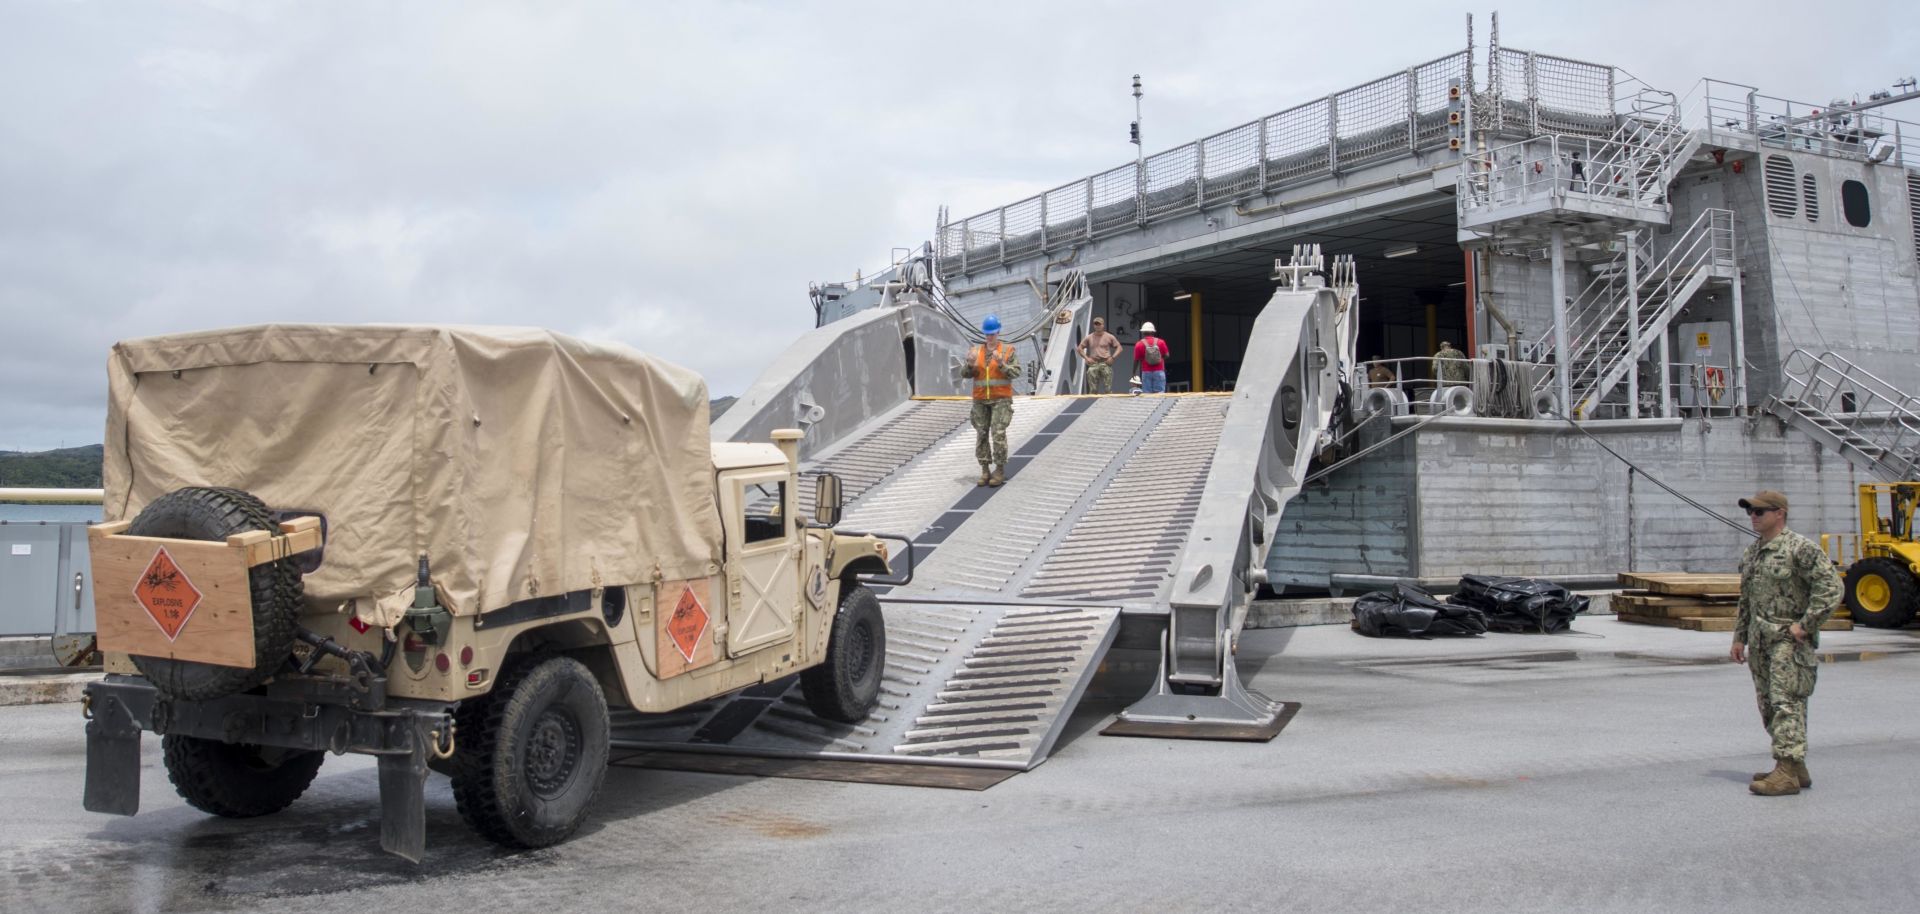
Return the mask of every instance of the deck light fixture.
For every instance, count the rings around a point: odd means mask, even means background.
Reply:
[[[1383,253],[1384,257],[1390,259],[1400,258],[1410,256],[1418,253],[1419,249],[1417,245],[1407,245],[1400,247],[1386,249]]]

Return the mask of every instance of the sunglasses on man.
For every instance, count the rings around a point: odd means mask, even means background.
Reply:
[[[1751,517],[1758,517],[1773,511],[1780,510],[1778,507],[1750,507],[1745,509],[1746,513]]]

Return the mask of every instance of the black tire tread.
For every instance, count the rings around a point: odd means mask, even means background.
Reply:
[[[534,653],[517,658],[508,664],[492,690],[481,698],[464,701],[455,711],[459,748],[453,760],[452,785],[457,811],[474,831],[495,844],[518,848],[537,848],[556,844],[570,836],[584,819],[586,809],[566,827],[535,832],[514,828],[495,777],[500,736],[516,692],[536,673],[554,662],[576,666],[578,676],[598,690],[598,683],[587,668],[574,659],[548,653]],[[604,734],[611,728],[603,695],[600,701],[600,730]],[[589,776],[604,778],[605,764]],[[591,793],[585,808],[591,809]]]
[[[1911,622],[1920,606],[1920,583],[1905,563],[1889,557],[1870,557],[1857,562],[1848,569],[1844,582],[1844,601],[1855,622],[1874,628],[1899,628]],[[1860,577],[1868,573],[1877,574],[1887,581],[1892,592],[1890,601],[1886,609],[1876,612],[1861,606],[1856,593],[1856,586]]]
[[[321,750],[291,754],[276,768],[266,771],[249,768],[237,758],[252,747],[187,736],[170,734],[163,737],[163,761],[169,778],[178,793],[190,806],[210,814],[228,818],[251,818],[279,812],[298,799],[312,783],[326,755]]]
[[[141,673],[163,694],[179,700],[207,700],[253,689],[277,672],[292,647],[303,596],[302,578],[293,560],[282,560],[254,567],[249,578],[254,614],[256,661],[252,668],[244,669],[133,655],[132,660]],[[239,532],[276,529],[269,511],[259,499],[244,490],[224,487],[187,487],[167,493],[146,506],[127,531],[131,535],[177,535],[170,530],[154,531],[174,511],[185,512],[214,532],[201,538],[217,541]]]
[[[831,629],[827,654],[822,663],[801,672],[802,694],[813,713],[825,719],[846,723],[856,723],[866,719],[877,702],[879,681],[884,672],[886,649],[884,617],[876,595],[867,587],[856,584],[846,584]],[[861,616],[870,617],[874,624],[873,667],[872,686],[863,690],[852,679],[852,672],[846,668],[848,658],[843,649],[843,631],[852,627]]]

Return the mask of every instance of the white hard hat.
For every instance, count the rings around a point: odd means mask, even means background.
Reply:
[[[1140,328],[1142,332],[1147,333],[1157,332],[1153,322],[1143,322]]]

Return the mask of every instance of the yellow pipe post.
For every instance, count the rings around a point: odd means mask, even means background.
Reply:
[[[1196,393],[1204,390],[1204,378],[1202,296],[1199,291],[1190,293],[1191,352],[1193,370],[1191,390]]]
[[[1437,325],[1437,304],[1432,304],[1425,305],[1427,337],[1427,352],[1431,354],[1439,351],[1439,345]]]

